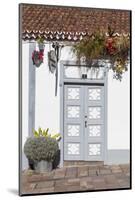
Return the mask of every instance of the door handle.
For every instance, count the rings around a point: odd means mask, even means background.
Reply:
[[[85,128],[87,128],[87,121],[85,121]]]

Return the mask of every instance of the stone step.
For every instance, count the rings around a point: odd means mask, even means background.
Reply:
[[[64,167],[71,166],[85,166],[83,165],[87,166],[85,165],[89,166],[87,165],[93,166],[94,165],[99,166],[103,166],[104,164],[104,162],[102,161],[64,161]]]

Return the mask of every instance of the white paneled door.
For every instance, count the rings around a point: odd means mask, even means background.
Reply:
[[[64,86],[64,160],[87,160],[91,161],[96,160],[103,160],[104,156],[104,150],[103,152],[104,146],[104,85],[81,85],[73,84],[75,85],[68,84]]]

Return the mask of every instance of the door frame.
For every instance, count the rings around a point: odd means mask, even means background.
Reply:
[[[108,92],[108,72],[107,74],[108,70],[106,66],[105,68],[104,75],[104,79],[100,80],[82,79],[78,79],[68,78],[64,77],[64,66],[77,66],[76,62],[74,61],[63,60],[61,61],[60,62],[60,80],[59,84],[60,90],[60,132],[61,136],[60,147],[61,154],[60,152],[60,167],[63,167],[64,161],[64,86],[66,83],[69,84],[74,84],[93,85],[104,84],[104,121],[104,147],[103,151],[104,159],[104,164],[108,163],[107,162],[107,128],[108,130],[107,123],[107,116],[108,100],[107,96]]]

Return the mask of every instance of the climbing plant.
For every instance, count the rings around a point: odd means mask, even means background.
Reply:
[[[73,47],[73,52],[76,54],[78,62],[80,63],[82,58],[85,58],[85,62],[88,67],[94,67],[93,63],[94,63],[96,59],[97,61],[103,59],[103,60],[107,60],[109,61],[111,65],[110,69],[114,70],[113,71],[113,77],[121,81],[123,73],[128,70],[127,67],[127,63],[129,58],[130,44],[130,38],[129,36],[119,35],[121,36],[117,36],[113,33],[115,32],[109,25],[108,28],[107,32],[102,30],[98,30],[94,32],[91,36],[87,36],[83,39],[75,44]],[[96,68],[98,65],[97,63]]]

